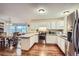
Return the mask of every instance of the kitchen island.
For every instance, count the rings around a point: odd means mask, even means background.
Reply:
[[[38,33],[27,33],[29,34],[22,35],[17,38],[22,39],[20,40],[21,44],[21,49],[24,50],[29,50],[34,44],[35,43],[39,42],[38,41]]]

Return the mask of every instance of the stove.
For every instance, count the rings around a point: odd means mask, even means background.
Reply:
[[[38,43],[46,43],[46,33],[45,32],[43,33],[42,31],[40,34],[39,32],[38,39]]]

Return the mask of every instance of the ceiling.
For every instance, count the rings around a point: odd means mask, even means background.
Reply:
[[[14,22],[14,20],[19,21],[20,20],[22,22],[28,21],[32,19],[43,19],[54,18],[63,17],[64,16],[63,12],[67,10],[69,10],[71,12],[76,9],[79,8],[79,4],[75,3],[0,3],[0,18],[5,19],[11,18]],[[42,8],[46,9],[47,12],[44,14],[38,14],[37,10],[38,8]]]

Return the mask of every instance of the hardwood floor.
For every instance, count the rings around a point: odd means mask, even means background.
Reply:
[[[28,51],[22,51],[22,56],[64,56],[64,55],[58,47],[57,45],[51,45],[45,44],[47,45],[43,44],[36,44]],[[14,49],[10,50],[9,48],[7,49],[0,49],[0,56],[16,56],[16,50]]]
[[[53,45],[47,44],[48,45],[40,44],[35,44],[33,48],[28,52],[23,51],[22,55],[35,56],[64,56],[64,55],[58,47],[57,45]]]

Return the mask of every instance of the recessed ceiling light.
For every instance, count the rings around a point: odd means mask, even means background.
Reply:
[[[46,10],[44,8],[40,8],[36,10],[38,11],[37,12],[41,14],[46,13]]]

